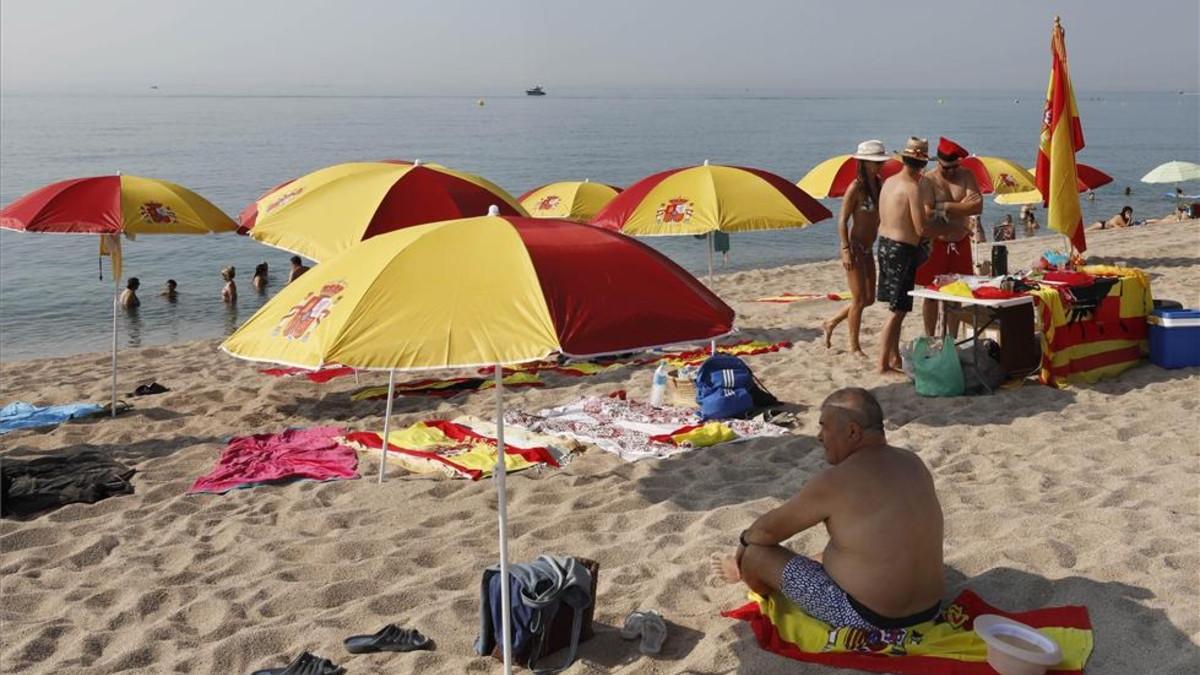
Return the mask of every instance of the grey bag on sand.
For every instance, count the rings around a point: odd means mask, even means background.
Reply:
[[[996,390],[1003,382],[1006,376],[1005,370],[999,359],[999,346],[994,340],[986,339],[959,349],[958,355],[964,377],[965,393],[972,394],[983,393]],[[976,366],[976,360],[972,353],[972,349],[977,353],[978,370]]]

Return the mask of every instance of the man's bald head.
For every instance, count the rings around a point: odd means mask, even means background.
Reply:
[[[883,432],[883,412],[881,406],[872,394],[867,389],[856,387],[850,387],[837,390],[830,394],[821,405],[822,409],[830,408],[835,410],[849,420],[854,422],[865,431],[872,431]]]

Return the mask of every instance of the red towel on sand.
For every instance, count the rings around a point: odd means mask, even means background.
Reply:
[[[261,434],[230,439],[212,471],[196,480],[188,493],[223,493],[233,489],[286,479],[305,479],[321,481],[345,478],[357,478],[357,455],[354,450],[337,443],[334,439],[343,435],[345,430],[335,427],[318,427],[307,429],[290,429],[278,434]]]

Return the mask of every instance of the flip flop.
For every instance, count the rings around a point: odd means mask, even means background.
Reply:
[[[651,610],[644,613],[642,625],[642,639],[639,649],[644,655],[656,655],[660,653],[667,636],[667,630],[665,622],[658,612]]]
[[[168,388],[155,381],[155,382],[140,385],[130,394],[134,396],[142,396],[159,394],[170,391]]]
[[[305,651],[285,667],[281,668],[272,668],[255,671],[252,675],[344,675],[345,669],[327,659],[319,657],[309,652]]]
[[[344,640],[344,644],[347,651],[353,654],[359,654],[381,652],[408,652],[418,650],[432,649],[432,640],[415,629],[402,629],[394,624],[389,624],[373,635],[358,635],[349,637]]]
[[[642,632],[642,628],[645,618],[645,612],[639,611],[632,611],[626,618],[620,634],[623,639],[630,640],[636,639],[640,637]]]

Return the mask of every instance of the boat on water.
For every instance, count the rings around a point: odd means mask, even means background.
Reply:
[[[546,95],[546,93],[541,85],[538,85],[534,87],[526,90],[525,93],[529,96],[542,96]]]

